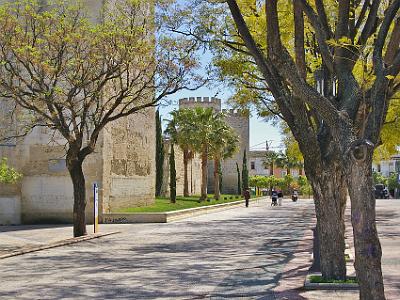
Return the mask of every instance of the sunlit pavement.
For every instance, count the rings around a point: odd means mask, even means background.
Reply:
[[[312,200],[301,200],[297,203],[286,200],[282,207],[270,207],[269,199],[254,203],[248,208],[240,207],[166,224],[103,225],[101,231],[122,230],[121,234],[72,245],[0,260],[0,299],[216,299],[358,299],[358,292],[321,291],[305,292],[301,288],[306,272],[310,265],[311,229],[315,221]],[[378,205],[378,219],[384,253],[383,261],[388,299],[398,299],[400,287],[399,278],[400,245],[399,232],[400,201],[379,200]],[[69,235],[71,227],[44,228],[22,227],[0,227],[0,244],[19,246],[25,242],[39,243]]]

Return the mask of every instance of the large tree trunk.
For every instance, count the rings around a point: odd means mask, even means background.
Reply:
[[[207,194],[208,174],[208,150],[207,146],[203,146],[201,157],[202,178],[201,187],[201,196],[199,200],[202,201],[206,200],[207,198]]]
[[[214,196],[215,200],[219,200],[220,198],[220,181],[219,166],[220,162],[218,158],[214,159]]]
[[[86,205],[86,199],[85,178],[83,172],[82,165],[83,161],[76,156],[67,153],[67,166],[72,180],[74,193],[73,218],[73,225],[74,237],[77,237],[87,235],[86,226],[86,217],[85,213]]]
[[[183,153],[184,171],[184,189],[183,194],[184,192],[184,197],[189,197],[189,189],[188,172],[189,152],[189,150],[188,149],[184,149]]]
[[[316,213],[318,234],[320,251],[320,263],[322,276],[327,279],[335,279],[342,280],[346,278],[345,243],[344,239],[345,235],[345,222],[344,217],[347,197],[345,177],[341,174],[340,170],[327,166],[325,166],[324,170],[320,170],[316,176],[310,180],[313,188]]]
[[[355,267],[360,288],[360,300],[385,300],[381,263],[382,252],[375,221],[375,199],[373,193],[372,160],[372,150],[363,161],[353,160],[349,165],[349,173],[347,177],[348,187],[351,200],[351,210],[355,250]]]

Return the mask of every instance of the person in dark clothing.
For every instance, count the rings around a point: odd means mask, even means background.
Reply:
[[[271,199],[272,201],[271,206],[276,206],[277,204],[278,194],[276,190],[272,190],[271,195]]]
[[[244,190],[243,195],[245,199],[245,204],[247,208],[249,206],[250,192],[248,188]]]

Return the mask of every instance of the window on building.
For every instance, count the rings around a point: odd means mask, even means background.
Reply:
[[[251,164],[251,170],[255,170],[255,162],[252,161]]]

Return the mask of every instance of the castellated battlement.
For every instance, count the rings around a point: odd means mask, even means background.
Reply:
[[[228,116],[229,117],[234,117],[245,118],[246,116],[241,112],[237,110],[233,109],[222,109],[222,112]]]
[[[179,104],[192,103],[199,103],[197,104],[204,103],[214,103],[221,104],[221,99],[213,97],[191,97],[187,98],[182,98],[179,100]]]
[[[210,107],[214,109],[216,111],[221,111],[221,99],[213,97],[190,97],[188,98],[183,98],[179,100],[179,108],[189,108],[202,107],[206,108]]]

